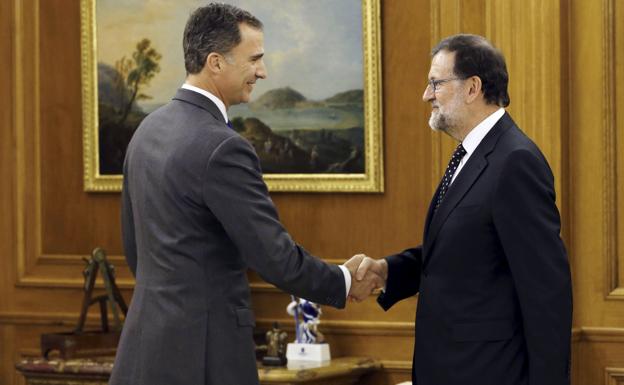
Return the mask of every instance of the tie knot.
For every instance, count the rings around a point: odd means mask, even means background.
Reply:
[[[462,144],[463,143],[460,143],[455,150],[453,154],[453,157],[457,157],[461,158],[467,153],[465,149]]]

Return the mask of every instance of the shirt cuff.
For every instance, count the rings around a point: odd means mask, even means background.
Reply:
[[[345,283],[345,290],[346,288],[345,298],[347,298],[349,294],[351,285],[351,275],[348,269],[344,266],[342,265],[337,266],[341,269],[344,275]]]

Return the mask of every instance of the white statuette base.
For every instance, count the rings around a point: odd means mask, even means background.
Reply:
[[[295,361],[305,361],[320,362],[329,361],[331,358],[329,344],[325,343],[318,344],[296,343],[289,343],[287,346],[287,351],[286,355],[288,362]]]

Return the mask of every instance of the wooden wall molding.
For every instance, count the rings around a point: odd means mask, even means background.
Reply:
[[[18,277],[25,275],[27,268],[26,259],[32,248],[30,245],[40,245],[40,187],[38,183],[39,148],[38,137],[40,122],[39,113],[40,109],[39,76],[39,1],[14,1],[14,50],[13,54],[15,58],[14,75],[14,120],[16,143],[16,196],[15,215],[17,231],[17,270]]]
[[[617,157],[618,141],[616,134],[617,125],[616,112],[616,69],[615,65],[616,55],[616,40],[622,38],[616,36],[615,29],[614,0],[602,0],[603,28],[603,68],[602,79],[603,101],[602,115],[604,159],[605,174],[603,180],[603,215],[604,227],[603,240],[604,254],[606,258],[606,299],[624,300],[624,289],[620,282],[620,268],[622,264],[620,260],[618,246],[618,193],[617,189],[618,181]]]
[[[389,322],[345,320],[323,320],[323,329],[336,334],[381,335],[414,336],[414,322]],[[70,313],[14,312],[0,312],[0,324],[25,325],[54,325],[58,326],[73,325],[76,321],[78,313]],[[604,327],[577,327],[572,330],[572,340],[576,342],[611,342],[624,343],[624,328]],[[258,318],[256,324],[265,327],[270,327],[276,321],[283,325],[288,325],[293,321],[289,318],[278,319]],[[90,314],[87,318],[87,324],[98,325],[99,319],[97,314]]]
[[[16,287],[61,288],[82,288],[84,285],[84,280],[80,272],[85,266],[84,258],[89,258],[89,255],[66,254],[43,254],[38,257],[36,266],[32,268],[35,271],[41,270],[46,266],[58,267],[63,266],[75,267],[70,271],[74,273],[68,276],[66,271],[64,276],[47,276],[43,274],[25,274],[19,277],[16,283]],[[106,258],[115,268],[117,276],[116,281],[119,288],[126,289],[133,289],[135,284],[134,278],[131,275],[125,261],[125,257],[121,255],[111,255]],[[259,279],[251,279],[250,286],[253,292],[265,292],[278,293],[282,291],[273,285]],[[324,259],[327,263],[339,265],[345,263],[345,259]],[[103,287],[100,278],[96,283],[96,287]]]
[[[580,336],[580,341],[585,342],[613,342],[624,343],[624,328],[604,327],[581,327]]]
[[[323,320],[323,328],[330,328],[337,331],[359,330],[361,333],[370,334],[369,331],[385,335],[413,335],[415,325],[411,322],[388,322],[372,321],[338,320]],[[0,324],[46,325],[54,324],[59,325],[70,324],[75,321],[78,313],[52,313],[30,312],[0,312]],[[577,327],[572,330],[572,339],[576,341],[605,342],[624,342],[624,328],[600,327]],[[271,319],[258,318],[256,324],[270,326],[276,319]],[[97,326],[99,320],[98,315],[92,314],[86,318]],[[279,323],[287,325],[292,321],[285,318],[277,320]]]
[[[322,319],[322,331],[333,334],[358,335],[403,336],[414,338],[414,324],[411,322],[389,322],[367,321],[345,320],[330,320]],[[79,313],[60,313],[22,312],[12,311],[10,312],[0,312],[0,324],[11,325],[26,325],[69,326],[75,326]],[[256,323],[259,327],[268,329],[276,321],[283,325],[291,325],[292,319],[288,318],[280,319],[270,319],[258,318]],[[99,314],[89,314],[87,317],[87,326],[99,326]]]
[[[41,99],[40,62],[40,0],[14,0],[14,56],[15,64],[13,69],[14,85],[14,106],[13,111],[16,142],[16,178],[15,191],[16,201],[14,212],[17,231],[15,259],[16,263],[15,284],[19,287],[45,287],[78,288],[84,286],[80,272],[84,263],[81,259],[89,255],[63,254],[44,253],[42,240],[41,145]],[[112,256],[111,261],[118,267],[117,271],[124,270],[124,276],[130,276],[122,256]],[[133,279],[119,278],[120,287],[129,288],[133,286]],[[62,270],[60,266],[76,266],[76,269]]]
[[[84,287],[84,279],[82,275],[82,270],[86,267],[84,258],[89,258],[91,255],[65,254],[41,254],[32,258],[33,263],[26,262],[28,258],[22,259],[18,256],[18,261],[24,267],[28,266],[18,277],[16,281],[16,287],[61,288],[77,289]],[[123,289],[134,289],[134,280],[131,275],[125,261],[125,257],[120,255],[107,256],[108,261],[115,267],[116,275],[116,282],[119,287]],[[101,277],[97,279],[96,287],[102,287]]]
[[[84,285],[84,279],[79,277],[80,270],[75,270],[74,277],[69,278],[31,275],[22,277],[16,282],[15,286],[25,288],[51,288],[74,289],[82,288]],[[255,293],[283,293],[283,291],[271,284],[261,281],[259,282],[250,282],[251,291]],[[129,290],[134,289],[135,283],[134,278],[117,278],[116,283],[119,288]],[[97,288],[103,288],[103,284],[99,276],[95,286]]]
[[[73,313],[51,313],[29,312],[19,312],[12,311],[8,312],[0,312],[0,325],[20,325],[39,326],[43,325],[48,326],[75,326],[78,320],[79,312]],[[90,313],[87,317],[86,326],[95,326],[99,325],[99,316]]]
[[[572,329],[571,340],[572,338],[572,343],[575,343],[580,341],[581,337],[581,329],[576,327]]]
[[[84,254],[80,255],[76,254],[43,254],[38,257],[39,264],[44,265],[76,265],[83,266],[85,265],[84,258],[89,258],[91,255]],[[107,255],[106,257],[109,262],[117,267],[119,266],[126,265],[125,256],[121,255]],[[324,259],[327,263],[340,265],[345,263],[346,259],[331,259]]]
[[[42,255],[41,238],[42,231],[41,222],[41,207],[40,132],[41,123],[40,92],[40,9],[38,0],[20,1],[16,0],[14,4],[15,33],[14,48],[15,65],[14,70],[15,87],[14,94],[14,118],[16,141],[16,202],[14,214],[17,228],[16,251],[17,268],[16,283],[27,284],[33,268],[37,265],[38,255]]]
[[[322,319],[322,324],[321,328],[324,333],[334,334],[353,335],[391,336],[405,336],[412,339],[414,335],[414,323],[410,322],[390,322],[368,321],[342,320],[330,320]],[[292,325],[292,319],[267,319],[259,318],[256,322],[257,325],[267,329],[276,321],[281,325]]]
[[[624,383],[624,368],[616,368],[609,367],[605,368],[605,381],[606,385],[623,385]]]
[[[351,320],[323,320],[323,330],[341,334],[399,336],[414,336],[414,322],[355,321]],[[0,313],[0,324],[11,325],[39,325],[72,326],[77,322],[78,312],[73,313],[69,312],[64,313],[48,312],[26,312],[6,311]],[[588,327],[581,327],[572,329],[572,342],[611,342],[624,343],[624,328]],[[276,321],[283,325],[290,325],[292,320],[288,318],[277,319],[271,318],[258,318],[255,323],[262,327],[269,327]],[[90,313],[87,317],[87,325],[99,326],[99,315]]]

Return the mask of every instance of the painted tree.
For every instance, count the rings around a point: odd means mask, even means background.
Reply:
[[[132,109],[133,104],[137,101],[151,99],[152,97],[142,92],[142,89],[149,84],[151,80],[160,70],[159,62],[162,56],[152,47],[149,39],[145,38],[137,43],[136,50],[132,55],[132,59],[123,57],[114,64],[119,75],[118,82],[118,88],[125,97],[121,98],[124,102],[120,112],[119,125],[123,125]]]

